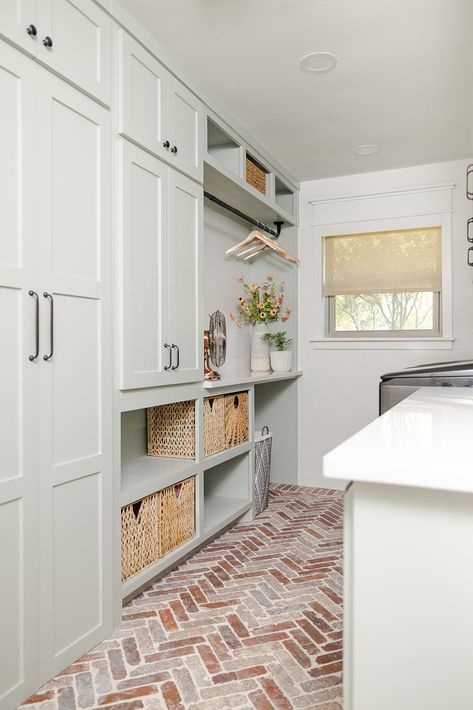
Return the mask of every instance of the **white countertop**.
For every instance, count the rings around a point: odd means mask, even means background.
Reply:
[[[325,455],[323,466],[324,477],[348,481],[359,481],[473,493],[473,390],[468,388],[450,388],[430,387],[419,390]]]

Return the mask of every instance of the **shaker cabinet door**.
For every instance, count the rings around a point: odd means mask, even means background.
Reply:
[[[168,383],[170,348],[165,346],[166,340],[167,319],[166,307],[168,296],[165,265],[167,260],[166,250],[168,222],[168,179],[169,169],[166,164],[138,147],[124,140],[120,146],[120,189],[119,284],[120,385],[121,389],[148,387]]]
[[[38,142],[38,211],[39,277],[42,325],[40,343],[39,400],[39,460],[41,471],[39,494],[41,517],[41,583],[40,587],[41,681],[52,677],[105,637],[113,628],[110,600],[112,596],[112,481],[111,458],[112,384],[111,321],[111,128],[109,110],[42,69],[36,119],[40,138]]]
[[[0,364],[0,634],[0,708],[15,708],[40,685],[37,664],[38,644],[37,621],[40,613],[36,591],[38,584],[38,515],[37,496],[38,474],[37,447],[37,382],[39,363],[36,338],[38,294],[36,263],[35,204],[35,85],[34,66],[31,61],[6,43],[0,42],[0,94],[3,100],[0,115],[0,211],[2,223],[0,241],[0,315],[1,331]]]
[[[169,290],[168,295],[169,337],[174,345],[172,379],[174,383],[199,381],[203,379],[203,334],[200,291],[202,262],[201,243],[203,216],[203,193],[202,186],[176,171],[170,169],[169,192],[169,225],[168,268]]]
[[[37,0],[1,0],[0,5],[0,34],[32,55],[36,54],[38,42]]]
[[[172,145],[170,150],[171,164],[201,183],[203,179],[203,113],[201,101],[179,81],[173,77],[170,82],[169,99],[169,121],[172,140]]]
[[[118,129],[120,133],[163,159],[168,159],[170,155],[171,139],[169,135],[168,116],[168,85],[170,78],[168,71],[145,49],[121,29],[119,36],[119,94]]]
[[[38,9],[38,28],[37,55],[40,60],[74,84],[109,106],[111,97],[111,43],[112,21],[92,0],[39,0]]]

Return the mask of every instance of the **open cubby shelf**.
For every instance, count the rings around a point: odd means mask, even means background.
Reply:
[[[135,501],[154,492],[194,474],[197,468],[197,463],[195,459],[147,455],[147,437],[146,408],[121,413],[121,493],[120,502],[122,506]]]
[[[182,480],[195,473],[197,466],[195,461],[184,459],[157,457],[151,457],[145,454],[122,464],[121,487],[121,507],[140,499],[160,489]]]
[[[233,520],[251,507],[250,479],[251,465],[249,451],[204,471],[203,485],[204,489],[204,517],[203,528],[204,534],[209,535],[231,523]]]
[[[277,205],[290,215],[294,215],[294,211],[295,203],[294,204],[295,196],[294,191],[285,184],[281,179],[276,176],[275,179],[275,201]]]
[[[207,153],[213,157],[217,163],[221,164],[227,169],[239,176],[241,169],[241,146],[233,140],[228,134],[209,118],[207,120]]]
[[[288,225],[296,225],[296,188],[292,187],[270,166],[265,163],[251,147],[246,146],[245,142],[211,116],[207,116],[207,142],[204,160],[204,186],[206,191],[260,221],[270,225],[273,221],[281,219]],[[248,159],[260,172],[261,183],[257,185],[256,180],[249,179],[247,161]]]

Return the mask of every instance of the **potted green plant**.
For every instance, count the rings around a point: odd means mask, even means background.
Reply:
[[[291,347],[293,340],[287,337],[287,331],[280,331],[275,333],[266,333],[263,338],[272,348],[270,355],[271,361],[271,367],[274,372],[287,372],[291,370],[292,364],[292,352]]]

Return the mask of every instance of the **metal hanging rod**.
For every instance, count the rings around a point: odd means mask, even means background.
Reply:
[[[285,221],[280,220],[273,223],[276,225],[276,231],[263,223],[250,217],[239,210],[228,204],[219,198],[205,191],[204,192],[204,197],[209,200],[215,203],[261,230],[266,232],[271,235],[274,239],[278,239],[281,232],[281,228]]]

